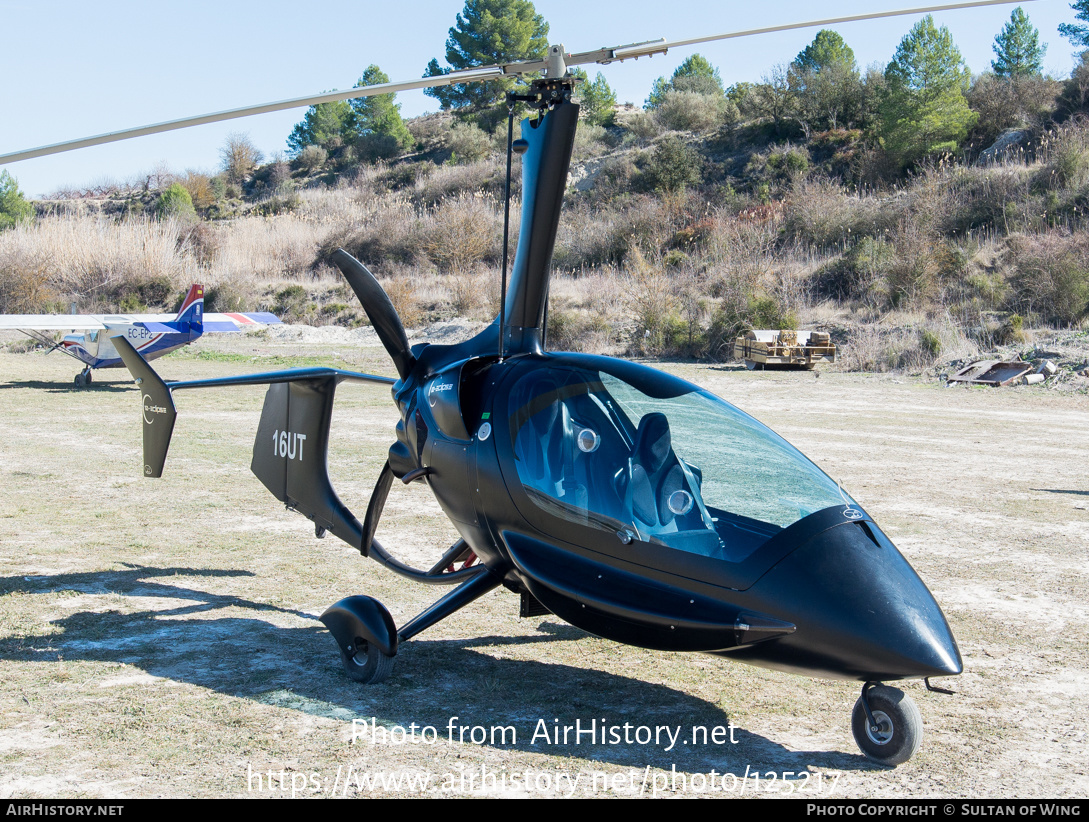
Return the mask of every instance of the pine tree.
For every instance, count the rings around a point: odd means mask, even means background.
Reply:
[[[1013,10],[1010,20],[996,38],[993,48],[996,58],[991,64],[995,74],[1002,77],[1015,77],[1034,76],[1042,74],[1042,60],[1046,50],[1046,45],[1041,47],[1039,43],[1039,32],[1030,22],[1020,6]]]
[[[664,102],[666,94],[671,91],[682,91],[721,97],[725,93],[719,70],[700,54],[693,54],[678,67],[668,81],[663,77],[659,77],[655,82],[646,104],[648,111],[657,108]]]
[[[0,171],[0,230],[11,227],[17,223],[31,218],[34,213],[34,208],[31,203],[27,202],[16,181],[6,169]]]
[[[590,81],[587,72],[580,68],[573,68],[570,73],[581,81],[576,87],[576,93],[580,107],[580,116],[585,122],[595,125],[608,125],[612,123],[617,102],[616,94],[610,87],[602,73],[598,72],[593,82]]]
[[[394,102],[395,93],[353,99],[349,101],[334,101],[311,106],[300,123],[296,124],[287,141],[289,152],[295,157],[307,146],[318,146],[331,152],[343,146],[379,140],[385,144],[376,153],[385,156],[395,154],[412,144],[412,138],[400,115],[400,105]],[[378,66],[371,64],[354,86],[359,87],[388,83],[390,79]],[[375,155],[374,146],[364,154]]]
[[[436,59],[430,60],[423,77],[443,76],[454,70],[526,59],[542,59],[547,52],[549,27],[529,0],[467,0],[463,12],[457,15],[455,26],[450,29],[446,47],[446,60],[452,68],[441,67]],[[480,83],[472,83],[424,89],[426,94],[438,100],[445,111],[452,108],[479,110],[501,101],[507,91],[513,88],[517,81],[512,78]]]
[[[1089,48],[1089,25],[1077,25],[1065,23],[1059,25],[1058,30],[1063,36],[1069,39],[1076,46]],[[1089,23],[1089,0],[1075,0],[1070,6],[1076,13],[1076,19]]]
[[[351,107],[346,101],[335,101],[316,105],[309,108],[301,122],[296,124],[287,141],[289,151],[292,156],[296,156],[307,146],[319,146],[326,149],[334,148],[343,143],[345,133],[349,130],[353,115]]]
[[[412,138],[400,115],[400,105],[394,102],[395,94],[384,94],[352,99],[349,103],[353,116],[350,126],[357,137],[368,137],[372,136],[390,138],[396,142],[399,148],[404,148],[412,144]],[[359,87],[389,83],[389,78],[377,65],[371,64],[354,86]]]
[[[879,135],[890,154],[906,166],[928,155],[956,150],[976,118],[965,99],[970,73],[947,28],[937,28],[929,14],[904,37],[885,72],[886,85],[879,107],[880,120]]]
[[[807,133],[812,126],[818,125],[835,128],[845,122],[861,105],[861,79],[853,51],[838,33],[830,30],[820,30],[812,43],[799,53],[788,69],[788,85],[796,98],[798,117]]]
[[[819,72],[840,66],[858,71],[854,52],[837,32],[829,30],[820,30],[811,44],[798,54],[792,65],[798,72]]]

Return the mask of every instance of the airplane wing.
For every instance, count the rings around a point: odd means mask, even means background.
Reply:
[[[75,330],[101,330],[107,328],[100,317],[91,315],[0,315],[0,330],[17,330],[52,331]]]

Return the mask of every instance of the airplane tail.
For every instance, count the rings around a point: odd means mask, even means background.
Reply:
[[[174,321],[176,323],[188,323],[190,331],[195,333],[199,336],[203,329],[204,297],[203,285],[193,284],[189,290]]]

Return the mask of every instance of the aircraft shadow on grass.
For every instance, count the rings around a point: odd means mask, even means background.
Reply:
[[[733,742],[682,744],[696,726],[728,728],[731,719],[719,706],[674,688],[598,670],[532,660],[494,657],[488,652],[501,647],[575,641],[588,636],[582,631],[545,616],[538,635],[477,637],[464,640],[416,640],[403,646],[391,679],[380,685],[362,686],[345,678],[334,642],[316,616],[301,611],[170,583],[173,578],[254,576],[249,571],[171,567],[126,566],[124,570],[0,578],[0,593],[48,594],[68,590],[90,595],[119,594],[134,601],[144,597],[190,601],[177,607],[124,613],[116,610],[75,612],[51,623],[58,631],[34,635],[10,635],[0,640],[0,659],[16,662],[95,661],[133,665],[153,676],[191,684],[226,694],[321,716],[377,723],[379,735],[395,726],[433,727],[444,746],[451,737],[451,717],[459,717],[452,734],[455,742],[470,742],[470,727],[514,726],[517,740],[494,741],[496,749],[584,758],[633,767],[696,772],[793,771],[803,773],[810,767],[858,770],[881,769],[858,754],[823,751],[792,751],[755,733],[734,727]],[[591,743],[554,743],[555,726],[574,726],[577,719],[585,729],[593,719],[624,732],[623,725],[681,727],[676,746],[666,752],[667,741]],[[278,619],[297,618],[313,623],[306,627],[281,627],[256,616],[209,616],[229,608]]]
[[[0,390],[7,389],[29,389],[61,394],[78,393],[82,391],[92,391],[98,393],[121,393],[137,390],[131,378],[123,378],[119,377],[116,381],[105,382],[99,381],[85,389],[80,389],[76,387],[69,381],[19,380],[14,381],[0,382]]]

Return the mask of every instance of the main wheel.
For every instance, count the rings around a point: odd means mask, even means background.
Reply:
[[[852,714],[852,730],[855,741],[866,756],[877,763],[888,766],[895,766],[906,762],[918,749],[922,735],[922,722],[919,710],[914,701],[899,689],[883,685],[872,687],[865,693],[876,724],[871,727],[861,697],[856,701]]]
[[[355,656],[350,656],[342,650],[341,657],[345,671],[351,680],[365,684],[375,684],[386,680],[392,671],[393,663],[393,658],[382,653],[379,649],[363,640],[357,640]]]

